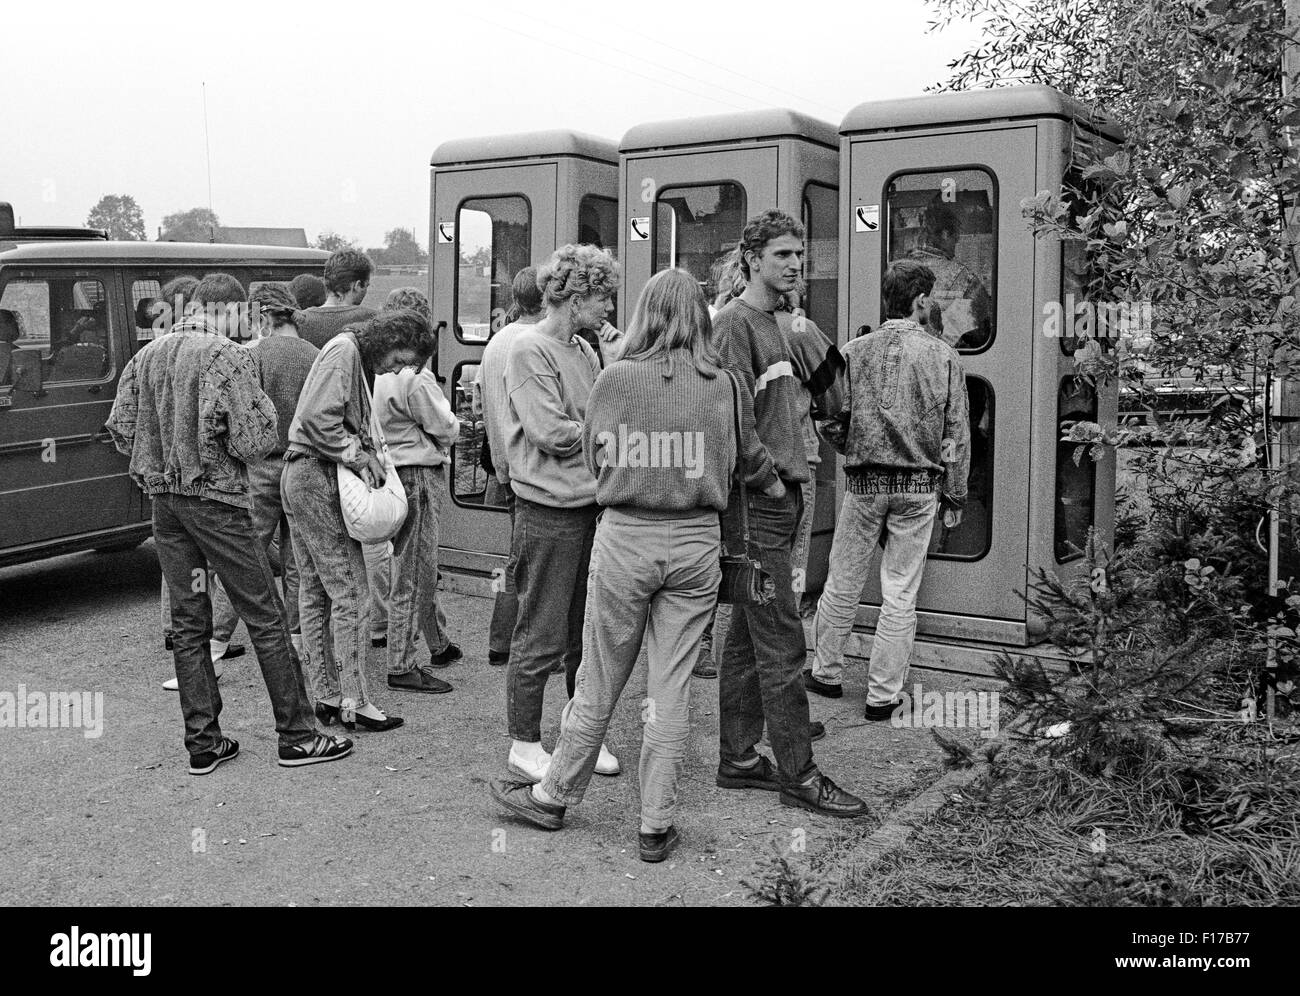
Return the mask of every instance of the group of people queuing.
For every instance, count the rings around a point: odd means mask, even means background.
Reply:
[[[512,319],[485,344],[473,402],[484,423],[493,503],[508,506],[512,543],[489,626],[488,662],[504,668],[509,778],[492,781],[491,796],[513,817],[556,831],[597,774],[618,775],[622,764],[604,743],[613,712],[643,650],[648,662],[640,765],[640,857],[661,862],[680,841],[674,820],[688,739],[691,677],[719,679],[718,787],[776,792],[781,803],[840,818],[866,815],[868,804],[819,770],[811,747],[826,731],[810,719],[808,693],[840,698],[845,644],[877,542],[886,535],[880,571],[883,602],[869,669],[865,717],[886,720],[896,707],[913,645],[917,595],[936,516],[955,527],[965,501],[969,446],[965,382],[955,350],[927,329],[936,277],[922,262],[898,261],[882,277],[885,324],[840,349],[800,311],[805,230],[793,217],[772,209],[750,220],[718,276],[713,302],[685,269],[662,270],[645,285],[624,333],[609,323],[620,265],[598,246],[569,245],[514,276]],[[220,730],[217,679],[235,616],[244,618],[272,699],[284,766],[334,760],[353,750],[349,738],[322,734],[313,721],[382,731],[401,725],[372,699],[364,670],[368,646],[387,644],[389,689],[418,692],[451,690],[433,671],[463,655],[449,638],[436,596],[440,501],[458,422],[427,363],[434,347],[428,304],[417,290],[395,291],[380,313],[363,307],[371,270],[363,254],[342,250],[325,264],[324,299],[310,304],[310,279],[254,290],[261,336],[245,349],[223,335],[221,309],[245,300],[237,280],[215,273],[188,287],[188,317],[127,364],[109,427],[152,503],[191,772],[205,774],[239,750]],[[823,439],[844,456],[848,487],[814,624],[817,656],[809,668],[801,617],[818,459]],[[369,549],[349,536],[340,509],[337,465],[381,485],[386,442],[408,497],[408,516],[392,543]],[[772,597],[718,603],[723,554],[750,556],[772,580]],[[541,742],[544,695],[550,676],[564,672],[567,697],[551,751]],[[659,460],[628,452],[633,437],[661,441]],[[727,632],[715,658],[714,626]],[[766,732],[772,758],[757,749]]]
[[[429,303],[415,287],[394,289],[379,312],[364,306],[373,266],[363,253],[344,249],[329,257],[322,276],[302,275],[288,285],[266,282],[249,293],[235,277],[221,273],[175,279],[161,291],[180,319],[127,363],[107,426],[130,463],[130,475],[152,500],[154,540],[163,576],[163,621],[177,676],[165,685],[179,691],[191,774],[202,775],[238,755],[239,744],[220,732],[222,662],[244,653],[229,638],[242,617],[254,646],[275,714],[281,765],[291,767],[336,760],[352,752],[351,738],[322,734],[319,725],[386,731],[404,722],[386,713],[370,694],[365,665],[370,646],[387,647],[389,689],[437,693],[452,689],[432,672],[463,655],[449,637],[437,599],[438,511],[449,452],[459,425],[427,362],[434,350]],[[393,541],[366,548],[347,533],[340,505],[336,467],[346,467],[377,488],[387,474],[377,455],[386,445],[407,498],[407,514]],[[242,346],[232,339],[251,314],[257,337]],[[423,661],[418,647],[421,635],[430,657]]]
[[[818,769],[811,746],[826,731],[810,720],[808,692],[840,698],[844,648],[876,542],[888,533],[881,569],[883,605],[871,661],[865,717],[887,720],[897,706],[915,631],[916,598],[935,515],[956,526],[964,506],[969,448],[965,381],[954,349],[927,330],[935,276],[922,264],[905,261],[888,268],[882,284],[888,321],[841,351],[799,310],[805,230],[783,211],[768,211],[749,221],[719,276],[717,299],[708,303],[693,275],[673,268],[652,276],[637,301],[625,334],[609,332],[605,318],[619,269],[611,256],[591,246],[565,246],[535,273],[524,271],[514,286],[523,317],[497,334],[485,350],[478,383],[486,428],[500,486],[512,510],[512,541],[504,589],[497,595],[489,656],[506,667],[510,778],[492,782],[492,796],[512,816],[550,831],[562,828],[567,808],[582,800],[593,774],[619,770],[603,741],[614,710],[643,648],[648,662],[640,765],[642,860],[662,861],[681,839],[673,821],[689,731],[690,677],[719,677],[719,787],[777,792],[781,803],[843,818],[866,815],[868,805]],[[849,527],[836,530],[827,585],[817,608],[818,659],[808,669],[800,609],[806,571],[817,462],[822,438],[846,456]],[[718,606],[722,553],[757,559],[775,584],[774,597]],[[540,742],[540,699],[548,674],[564,667],[569,694],[554,749],[548,753]],[[647,459],[628,452],[631,437],[661,441],[659,454],[677,452],[682,460]],[[578,329],[617,341],[613,361],[603,366]],[[730,620],[719,660],[714,661],[712,628],[728,607]],[[772,759],[756,750],[766,728]]]

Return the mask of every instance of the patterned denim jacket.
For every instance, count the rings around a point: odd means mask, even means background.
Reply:
[[[245,464],[263,457],[278,445],[277,416],[272,401],[262,392],[253,356],[220,334],[201,318],[190,318],[166,335],[142,348],[124,368],[107,426],[119,451],[130,458],[129,474],[147,495],[166,493],[210,499],[245,508],[250,507]]]
[[[845,456],[849,490],[861,494],[939,492],[945,506],[960,508],[965,503],[969,465],[969,422],[965,379],[956,351],[913,321],[891,318],[876,331],[849,342],[842,352],[847,365],[845,406],[837,418],[821,425],[823,437]]]

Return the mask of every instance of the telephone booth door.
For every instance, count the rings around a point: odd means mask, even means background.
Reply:
[[[1020,201],[1035,194],[1036,133],[1032,125],[967,129],[959,133],[914,137],[889,134],[852,141],[849,165],[849,230],[843,242],[848,280],[848,328],[878,327],[884,319],[880,294],[881,276],[890,263],[904,258],[920,259],[936,273],[929,326],[959,351],[967,382],[972,436],[968,502],[962,524],[951,531],[936,521],[918,604],[921,630],[999,642],[1024,643],[1025,606],[1017,592],[1025,589],[1027,553],[1034,316],[1034,240],[1021,216]],[[875,571],[864,592],[860,623],[873,624],[881,596]]]
[[[444,569],[481,575],[501,566],[510,548],[510,529],[505,494],[486,466],[499,455],[484,460],[485,433],[482,414],[475,411],[474,388],[485,343],[504,326],[512,298],[512,281],[519,270],[544,262],[558,246],[574,241],[615,246],[617,221],[617,154],[611,142],[566,132],[451,141],[435,152],[431,202],[431,297],[438,348],[435,370],[462,426],[448,472],[449,495],[442,512],[440,563]]]

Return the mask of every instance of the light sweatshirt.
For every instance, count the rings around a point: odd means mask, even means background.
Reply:
[[[375,378],[374,403],[379,422],[395,466],[440,466],[448,461],[448,448],[458,439],[459,423],[431,371],[422,366],[417,370],[407,367],[396,372],[382,374]]]
[[[506,385],[509,402],[504,437],[511,484],[517,496],[536,503],[559,508],[577,508],[595,503],[597,483],[582,456],[582,429],[589,395],[600,368],[598,359],[589,346],[576,336],[563,343],[539,326],[521,331],[511,345],[506,370]]]

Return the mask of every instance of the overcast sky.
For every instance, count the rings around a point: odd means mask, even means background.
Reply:
[[[211,153],[212,205],[224,225],[303,227],[311,238],[328,229],[376,247],[391,227],[412,227],[427,246],[430,153],[449,138],[560,128],[589,132],[616,142],[636,123],[772,106],[789,106],[837,125],[849,109],[866,100],[912,95],[947,76],[946,65],[978,36],[972,25],[927,32],[934,11],[924,0],[723,4],[669,0],[652,4],[524,3],[517,0],[426,6],[377,0],[353,5],[224,2],[220,4],[127,3],[6,4],[0,68],[0,193],[27,225],[84,224],[90,207],[105,193],[132,194],[141,205],[150,239],[165,214],[208,204],[202,86],[205,82]]]

